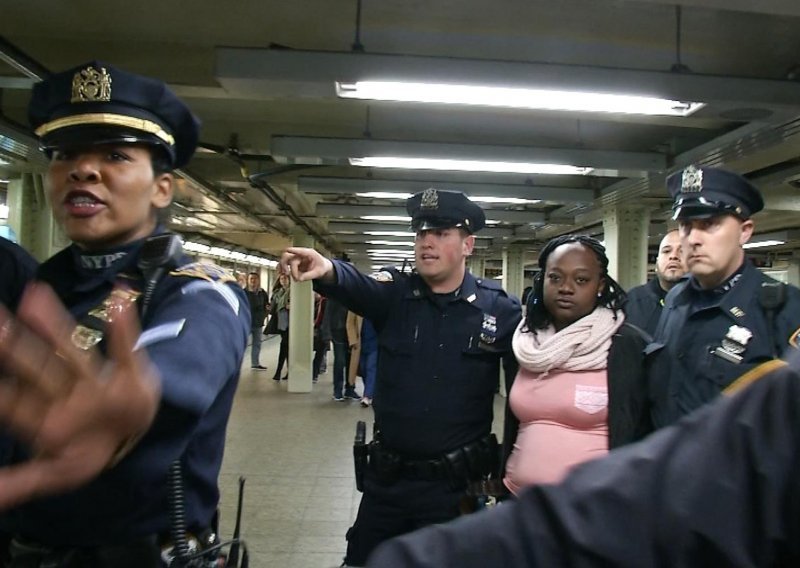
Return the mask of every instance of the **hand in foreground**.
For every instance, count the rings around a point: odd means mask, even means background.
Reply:
[[[332,262],[315,250],[310,248],[290,247],[283,252],[280,262],[281,268],[283,272],[291,275],[294,280],[300,282],[308,280],[319,279],[330,281],[334,278],[334,271]]]
[[[0,417],[14,437],[28,444],[34,456],[28,462],[0,468],[0,510],[42,495],[64,492],[88,482],[114,463],[147,431],[155,416],[160,398],[160,381],[145,352],[133,350],[139,331],[134,306],[120,304],[114,307],[108,330],[108,360],[96,351],[83,351],[72,345],[71,336],[75,323],[49,288],[35,283],[26,292],[15,318],[0,307],[0,359],[4,378],[0,379]]]

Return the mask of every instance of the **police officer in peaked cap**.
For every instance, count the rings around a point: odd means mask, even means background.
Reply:
[[[30,123],[50,160],[44,181],[54,216],[73,244],[43,263],[16,316],[0,313],[0,356],[4,373],[14,377],[14,389],[0,393],[0,417],[19,442],[12,468],[0,468],[0,529],[9,541],[10,567],[163,567],[162,547],[169,549],[171,534],[194,534],[201,547],[214,542],[212,531],[219,496],[217,484],[227,423],[251,320],[246,298],[232,274],[218,267],[193,263],[181,250],[179,239],[164,229],[165,213],[173,198],[173,169],[187,164],[197,144],[199,124],[186,105],[160,80],[136,75],[97,60],[51,76],[34,86],[29,108]],[[170,503],[170,497],[181,493],[184,499]],[[4,398],[13,394],[13,406]]]
[[[446,522],[459,514],[459,502],[469,482],[497,473],[499,451],[491,432],[494,394],[497,388],[501,361],[508,374],[517,372],[510,340],[522,314],[519,301],[502,290],[494,281],[473,276],[466,268],[466,259],[473,252],[475,233],[485,225],[485,212],[462,193],[431,188],[408,198],[407,207],[415,234],[415,269],[409,276],[389,267],[369,276],[359,273],[352,265],[327,258],[310,248],[288,248],[280,263],[297,280],[313,280],[315,290],[344,304],[351,310],[369,319],[377,329],[380,346],[374,403],[376,429],[363,479],[363,495],[356,521],[347,534],[348,544],[345,565],[361,567],[379,542],[425,525]]]
[[[717,397],[734,379],[758,364],[783,355],[789,349],[796,347],[800,323],[800,291],[793,286],[781,284],[760,272],[747,258],[743,246],[752,236],[754,229],[753,215],[763,209],[764,203],[759,190],[743,176],[719,168],[691,166],[669,176],[666,184],[674,201],[673,214],[678,223],[682,250],[690,278],[674,287],[667,296],[654,341],[648,348],[648,371],[653,407],[653,419],[657,427],[666,425]]]

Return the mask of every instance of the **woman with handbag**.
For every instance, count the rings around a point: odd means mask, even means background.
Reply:
[[[514,495],[527,485],[557,482],[575,465],[606,454],[610,449],[640,439],[651,431],[642,353],[649,339],[646,333],[626,323],[622,307],[627,296],[608,273],[608,260],[602,243],[590,237],[566,235],[550,240],[542,250],[539,259],[540,270],[534,279],[526,316],[515,331],[512,346],[520,367],[516,376],[506,385],[508,393],[504,435],[505,485]]]
[[[288,333],[289,325],[290,293],[289,281],[288,276],[284,274],[280,274],[273,287],[270,308],[271,317],[267,327],[267,332],[271,334],[277,334],[281,337],[278,360],[275,373],[272,379],[275,381],[288,380],[288,368],[287,375],[281,377],[281,373],[284,365],[288,358],[288,347],[289,337]]]

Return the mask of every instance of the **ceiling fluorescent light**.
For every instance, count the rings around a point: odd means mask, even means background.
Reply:
[[[392,221],[401,222],[410,222],[412,217],[404,216],[382,215],[365,215],[360,217],[361,219],[379,221],[385,221],[394,222]]]
[[[699,102],[688,102],[652,97],[582,91],[574,91],[516,88],[470,85],[380,81],[361,81],[354,83],[336,82],[336,94],[341,98],[411,102],[457,104],[557,111],[568,111],[687,117],[706,105]]]
[[[371,139],[363,138],[333,138],[274,135],[270,141],[271,154],[280,163],[299,163],[333,165],[351,164],[365,166],[443,170],[567,174],[588,174],[616,177],[629,177],[651,172],[666,170],[666,156],[661,153],[522,146],[492,145]],[[524,195],[508,195],[524,199]],[[380,188],[374,185],[366,191]],[[488,193],[474,191],[475,195]]]
[[[378,245],[401,246],[414,246],[415,243],[412,241],[407,242],[403,241],[378,240],[377,240],[367,240],[366,243],[372,245]]]
[[[415,232],[393,231],[364,231],[364,234],[374,236],[383,236],[387,237],[391,236],[400,237],[411,237],[415,236]]]
[[[429,170],[507,173],[544,174],[553,175],[586,175],[591,172],[592,168],[560,164],[485,161],[471,160],[422,158],[416,157],[399,157],[367,156],[358,158],[354,157],[349,158],[349,163],[354,166],[367,167]]]
[[[764,241],[754,242],[750,242],[743,245],[742,246],[743,249],[750,249],[781,245],[785,244],[785,241],[777,240],[766,240]]]
[[[538,203],[542,200],[534,199],[525,199],[510,197],[476,196],[467,196],[471,201],[479,203],[520,205],[525,204],[533,204]],[[404,200],[409,198],[414,194],[399,192],[392,192],[373,191],[354,194],[359,197],[377,199],[393,199]],[[431,184],[431,187],[437,187],[436,184]]]

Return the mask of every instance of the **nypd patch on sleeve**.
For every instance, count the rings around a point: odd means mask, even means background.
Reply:
[[[213,282],[218,282],[222,283],[229,282],[237,282],[233,273],[227,269],[221,267],[214,264],[201,262],[195,262],[180,267],[170,272],[170,276],[182,276],[201,279]]]

